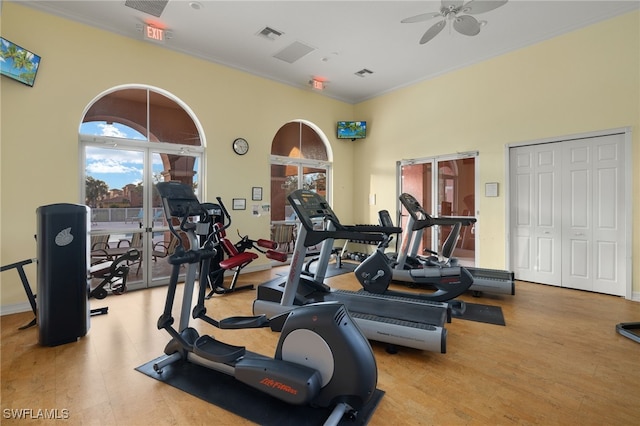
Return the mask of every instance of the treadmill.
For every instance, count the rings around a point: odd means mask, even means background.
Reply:
[[[388,343],[388,352],[395,352],[397,346],[411,347],[422,350],[446,353],[446,334],[445,323],[452,319],[448,303],[371,293],[362,290],[354,291],[332,289],[324,283],[327,268],[335,239],[349,239],[382,242],[391,234],[401,232],[400,228],[375,225],[342,225],[325,199],[317,193],[302,189],[289,194],[288,199],[301,224],[295,246],[289,272],[286,278],[279,277],[259,285],[253,307],[254,315],[264,314],[269,317],[290,311],[298,306],[321,301],[337,301],[344,304],[366,337],[370,340]],[[315,274],[310,277],[302,274],[307,248],[321,243],[322,247]],[[386,262],[371,280],[388,283],[391,279],[391,267]]]
[[[420,258],[417,254],[418,248],[421,242],[424,229],[431,226],[444,225],[454,225],[458,222],[467,227],[476,222],[475,218],[434,218],[427,213],[413,196],[408,193],[404,193],[398,198],[408,212],[409,216],[403,235],[401,248],[398,254],[393,272],[393,280],[420,284],[420,280],[416,280],[416,276],[420,276],[420,272],[416,272],[416,260]],[[484,292],[515,295],[514,273],[510,271],[472,267],[464,266],[473,278],[473,284],[468,288],[477,295]],[[417,271],[423,271],[428,277],[429,267],[422,269],[418,267]],[[456,264],[456,259],[449,259],[452,265]],[[406,272],[411,269],[411,273]]]

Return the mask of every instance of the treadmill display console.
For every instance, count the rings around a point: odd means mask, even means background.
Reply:
[[[314,231],[314,226],[312,220],[318,218],[326,220],[330,220],[335,223],[339,223],[338,218],[329,205],[319,194],[308,190],[297,190],[290,194],[288,198],[291,205],[294,209],[304,227],[309,231]]]

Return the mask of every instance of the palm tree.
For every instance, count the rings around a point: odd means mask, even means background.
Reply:
[[[28,52],[24,50],[20,50],[14,57],[13,67],[19,69],[25,69],[30,72],[34,64],[30,61],[34,56]]]
[[[3,58],[8,59],[13,59],[18,55],[19,51],[17,47],[13,44],[9,44],[9,45],[6,50],[3,50],[1,54]]]
[[[86,196],[85,203],[89,206],[93,208],[97,208],[97,202],[101,199],[108,195],[109,191],[109,187],[105,181],[95,179],[90,176],[86,176]]]

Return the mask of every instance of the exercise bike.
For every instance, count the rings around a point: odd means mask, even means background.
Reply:
[[[180,242],[174,254],[169,257],[172,270],[164,310],[157,323],[158,329],[165,329],[172,338],[165,348],[165,356],[154,364],[154,369],[159,375],[168,366],[177,362],[191,362],[232,376],[238,381],[269,395],[291,404],[334,408],[324,424],[337,424],[344,415],[353,416],[372,398],[377,384],[377,367],[370,345],[343,305],[338,303],[319,303],[301,307],[271,319],[263,315],[244,317],[231,317],[218,321],[206,315],[205,300],[206,283],[200,280],[197,302],[192,313],[193,318],[202,320],[219,329],[269,328],[281,332],[274,357],[269,357],[248,351],[245,347],[226,344],[209,335],[201,335],[188,324],[197,270],[200,264],[200,277],[208,276],[209,261],[219,248],[213,244],[211,234],[200,247],[197,233],[207,234],[210,226],[206,222],[207,210],[199,203],[190,186],[177,182],[163,182],[157,184],[171,232]],[[177,330],[173,325],[172,311],[181,265],[187,265],[179,324]],[[181,237],[172,224],[174,217],[180,224]],[[196,216],[205,217],[199,224],[192,221]],[[185,250],[187,242],[190,248]]]

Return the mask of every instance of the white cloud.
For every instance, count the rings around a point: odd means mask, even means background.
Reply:
[[[131,173],[136,173],[141,174],[142,172],[141,168],[130,166],[123,162],[111,158],[109,159],[103,159],[96,161],[87,162],[86,169],[88,173],[114,173],[118,174]]]
[[[87,163],[101,161],[107,161],[121,163],[125,163],[133,166],[133,164],[142,166],[144,161],[142,152],[116,149],[106,149],[95,147],[87,147],[86,154]]]
[[[98,126],[99,127],[101,132],[100,135],[104,136],[125,138],[128,136],[112,124],[103,123],[99,123]]]

